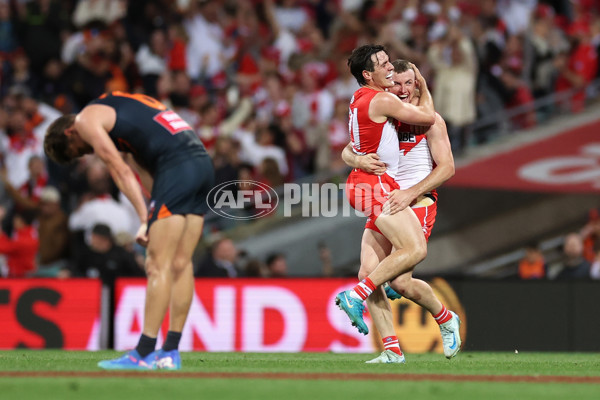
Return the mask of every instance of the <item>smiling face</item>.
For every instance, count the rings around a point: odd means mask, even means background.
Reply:
[[[400,73],[394,72],[393,76],[393,80],[394,86],[390,87],[388,90],[390,93],[395,94],[399,97],[402,102],[408,103],[412,101],[415,91],[415,74],[414,70],[410,69]]]
[[[394,86],[393,75],[394,67],[390,62],[387,53],[384,51],[379,51],[371,56],[371,60],[373,61],[374,71],[362,71],[365,75],[365,79],[369,85],[382,89],[389,88]]]

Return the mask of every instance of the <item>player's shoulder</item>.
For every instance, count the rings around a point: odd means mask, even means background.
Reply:
[[[372,102],[386,106],[388,105],[392,105],[396,106],[399,104],[405,104],[401,102],[397,96],[389,92],[384,91],[380,91],[373,96]]]
[[[75,122],[75,127],[83,127],[97,124],[105,127],[114,125],[116,117],[116,111],[112,107],[102,104],[97,104],[93,103],[86,106],[76,115]]]

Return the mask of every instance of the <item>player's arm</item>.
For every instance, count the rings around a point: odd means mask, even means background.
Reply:
[[[364,170],[365,172],[370,173],[377,175],[382,175],[387,170],[385,162],[380,161],[379,157],[376,153],[372,153],[365,155],[359,155],[355,153],[352,149],[351,143],[349,143],[342,152],[342,158],[345,163],[352,168],[356,168]]]
[[[75,118],[75,128],[83,140],[93,147],[94,152],[106,165],[116,185],[131,202],[135,209],[142,224],[136,236],[137,241],[141,244],[147,244],[147,236],[146,232],[147,224],[147,208],[139,185],[134,173],[124,160],[114,144],[108,134],[109,127],[114,126],[116,115],[113,109],[107,106],[101,105],[92,105],[87,107]]]
[[[432,126],[435,122],[436,116],[432,97],[425,80],[416,66],[412,63],[411,66],[415,73],[415,81],[419,90],[419,99],[417,105],[402,102],[397,96],[387,92],[378,93],[373,99],[369,111],[371,119],[378,122],[382,122],[380,116],[391,117],[401,122],[414,125],[423,126]]]
[[[435,111],[424,101],[425,105],[415,105],[403,102],[394,94],[387,92],[381,92],[374,97],[369,108],[369,114],[372,120],[376,122],[381,122],[385,118],[390,117],[404,123],[422,126],[429,126],[434,124],[435,120]]]
[[[441,116],[436,113],[436,121],[426,134],[427,136],[427,141],[435,166],[431,172],[420,182],[408,189],[413,191],[414,199],[440,186],[454,175],[455,171],[453,156],[445,122]]]

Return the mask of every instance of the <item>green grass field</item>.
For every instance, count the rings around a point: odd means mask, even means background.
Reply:
[[[88,352],[15,350],[0,352],[0,400],[57,399],[107,400],[112,399],[304,399],[359,399],[371,397],[425,399],[574,399],[600,399],[600,353],[490,353],[464,352],[451,361],[438,354],[409,354],[405,365],[368,365],[363,362],[372,355],[358,354],[304,353],[294,354],[214,353],[182,353],[184,367],[181,372],[137,372],[120,377],[112,373],[103,373],[95,365],[100,360],[117,356],[115,352]],[[510,382],[508,376],[519,378],[525,376],[597,377],[594,383],[540,382]],[[502,376],[501,382],[478,382],[474,376],[489,375]],[[444,374],[444,380],[423,380],[418,374]],[[357,374],[354,379],[350,376],[328,375],[328,374]],[[309,379],[301,374],[314,374]],[[252,373],[264,376],[243,376]],[[217,377],[206,373],[221,373]],[[284,376],[272,375],[283,372]]]

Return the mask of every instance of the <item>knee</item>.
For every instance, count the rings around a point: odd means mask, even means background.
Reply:
[[[358,273],[358,279],[361,280],[365,279],[374,269],[373,267],[370,267],[362,263]]]
[[[427,244],[425,241],[421,241],[423,242],[420,242],[416,245],[412,254],[414,258],[414,265],[415,265],[422,261],[426,258],[427,254]]]
[[[155,277],[160,274],[159,273],[160,269],[158,264],[154,258],[150,255],[147,255],[144,267],[145,267],[146,277],[151,278]]]
[[[189,267],[191,267],[191,260],[185,257],[176,256],[173,261],[171,268],[173,274],[178,275],[182,273]]]

